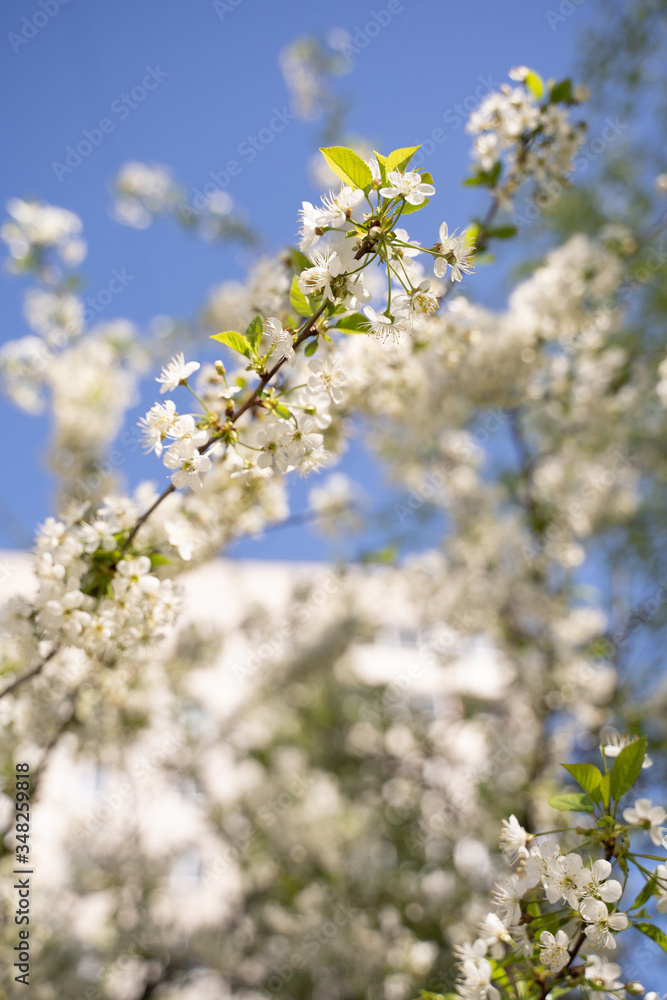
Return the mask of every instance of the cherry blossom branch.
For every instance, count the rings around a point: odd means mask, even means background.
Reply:
[[[262,391],[269,383],[285,363],[286,358],[282,358],[260,378],[259,382],[249,397],[228,419],[228,424],[234,424],[240,416],[253,406]],[[167,497],[176,491],[176,487],[171,483],[146,511],[138,518],[123,545],[121,551],[126,551],[142,526]],[[306,322],[301,332],[294,343],[295,350],[313,334],[313,326],[325,311],[329,304],[326,300],[320,307]],[[220,436],[214,436],[200,449],[200,453],[204,454],[220,440]]]
[[[40,674],[43,669],[46,665],[57,653],[59,649],[55,648],[45,657],[43,661],[34,668],[11,683],[0,693],[0,698],[11,693],[27,681]]]

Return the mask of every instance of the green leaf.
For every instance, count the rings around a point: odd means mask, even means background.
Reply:
[[[407,215],[420,210],[426,206],[431,199],[427,197],[421,204],[416,206],[405,203],[401,211],[401,215]],[[421,172],[422,182],[426,183],[433,184],[433,180],[432,175],[427,171]]]
[[[352,150],[342,146],[319,148],[330,168],[344,183],[356,188],[363,188],[372,183],[372,172],[363,159]]]
[[[642,907],[650,899],[654,892],[656,887],[656,880],[654,876],[646,881],[646,883],[630,907],[627,907],[628,910],[632,910],[638,907]]]
[[[350,315],[342,318],[337,322],[333,328],[347,334],[368,333],[370,328],[368,319],[362,313],[353,313]]]
[[[250,323],[245,332],[245,337],[251,346],[252,352],[256,354],[264,331],[264,324],[262,319],[260,316],[256,316]]]
[[[390,153],[386,161],[386,168],[387,172],[399,169],[403,171],[414,154],[420,147],[419,145],[412,147],[406,147],[397,149]]]
[[[504,239],[512,237],[518,232],[517,227],[512,225],[505,225],[488,230],[486,234],[489,237]]]
[[[465,186],[476,186],[481,185],[488,186],[491,190],[495,187],[501,172],[502,166],[501,162],[497,161],[489,171],[485,171],[478,169],[474,175],[463,182]]]
[[[300,274],[303,270],[313,266],[313,262],[304,254],[296,248],[290,248],[287,252],[290,266],[295,273]]]
[[[211,335],[211,339],[215,340],[229,347],[233,350],[249,358],[251,353],[250,344],[244,335],[234,331],[225,331],[215,335]]]
[[[548,801],[549,806],[555,809],[566,812],[592,812],[594,807],[594,803],[591,797],[584,793],[563,793],[551,797]]]
[[[376,151],[373,151],[376,157],[379,165],[381,178],[381,186],[387,186],[387,158],[381,154]]]
[[[460,996],[457,994],[452,992],[448,992],[444,994],[440,993],[436,993],[422,989],[420,992],[420,996],[417,1000],[460,1000]]]
[[[305,348],[304,352],[305,356],[309,357],[313,356],[316,352],[318,347],[318,338],[316,338],[308,342]]]
[[[643,736],[622,749],[615,761],[610,774],[610,791],[613,798],[617,801],[634,785],[641,771],[646,751],[646,740]]]
[[[667,952],[667,935],[653,924],[647,923],[634,923],[634,927],[657,943],[663,950]]]
[[[161,565],[167,565],[172,564],[173,560],[158,552],[155,552],[150,555],[151,567],[153,568],[157,567]]]
[[[610,800],[610,774],[608,773],[602,777],[599,788],[601,797],[605,810],[609,810]]]
[[[487,183],[490,188],[494,188],[500,175],[502,167],[501,161],[500,160],[496,162],[491,170],[487,172]]]
[[[281,404],[277,404],[275,407],[275,411],[278,415],[284,419],[291,419],[291,413],[288,408]]]
[[[544,84],[541,76],[537,73],[533,71],[528,71],[525,82],[527,87],[538,100],[542,97],[544,89]]]
[[[598,768],[591,764],[583,763],[582,764],[562,765],[575,779],[580,786],[589,794],[593,801],[597,802],[601,802],[600,785],[602,778],[602,774]]]
[[[297,314],[304,317],[310,316],[314,311],[308,299],[298,286],[298,280],[296,275],[294,275],[290,292],[290,304]]]
[[[566,79],[554,84],[551,89],[550,100],[553,103],[570,101],[572,96],[572,84],[571,79]]]

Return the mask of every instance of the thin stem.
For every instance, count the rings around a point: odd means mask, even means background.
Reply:
[[[58,652],[58,648],[55,648],[47,655],[43,661],[34,668],[11,683],[0,693],[0,698],[11,693],[24,683],[41,673],[44,667]]]
[[[208,416],[212,413],[209,408],[204,401],[190,385],[186,381],[186,387],[203,408]]]

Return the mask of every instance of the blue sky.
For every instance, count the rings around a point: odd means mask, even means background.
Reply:
[[[242,167],[226,188],[252,225],[265,235],[265,249],[272,252],[293,241],[300,201],[317,195],[308,178],[307,162],[318,144],[318,124],[289,119],[289,98],[279,69],[279,52],[297,36],[343,27],[353,36],[358,48],[353,71],[339,80],[339,92],[349,98],[348,128],[375,140],[382,150],[423,142],[441,129],[423,166],[433,173],[438,195],[410,228],[418,239],[435,231],[443,218],[453,227],[465,225],[474,211],[483,211],[482,195],[460,186],[468,168],[469,137],[465,135],[459,110],[505,80],[510,66],[527,63],[547,76],[564,77],[573,69],[577,39],[594,5],[572,6],[572,13],[554,22],[559,0],[469,0],[465,4],[441,0],[341,0],[335,5],[294,0],[216,0],[83,1],[21,0],[0,11],[0,44],[6,49],[0,71],[5,91],[5,154],[0,165],[0,203],[12,196],[41,198],[77,212],[83,221],[90,252],[82,268],[88,296],[106,287],[115,268],[134,277],[99,316],[103,320],[126,316],[142,326],[161,313],[186,318],[196,310],[211,287],[225,278],[242,276],[251,256],[247,250],[201,244],[166,221],[141,232],[118,225],[109,216],[109,182],[122,163],[130,159],[169,164],[191,194],[234,158]],[[2,399],[0,404],[7,474],[0,489],[0,547],[20,547],[28,544],[35,524],[52,512],[52,480],[44,468],[49,419],[24,415]],[[235,555],[282,558],[318,558],[330,550],[303,525],[235,546]],[[25,281],[0,275],[2,341],[13,340],[28,333],[20,308]],[[380,471],[356,442],[341,466],[364,484],[375,503],[386,503],[388,492]],[[104,118],[113,124],[92,152],[67,174],[54,165]],[[276,112],[288,123],[251,161],[246,142],[275,120]],[[504,291],[491,271],[479,274],[467,293],[498,302]],[[130,482],[162,473],[151,457],[133,456],[127,466]],[[131,108],[122,97],[147,79],[153,88]],[[312,481],[295,483],[294,510],[302,509]],[[156,394],[147,379],[141,401],[149,406]]]

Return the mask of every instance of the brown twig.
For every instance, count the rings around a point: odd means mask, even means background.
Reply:
[[[53,657],[58,651],[57,647],[47,655],[43,661],[34,668],[11,683],[0,693],[0,698],[11,693],[24,683],[34,677],[41,673],[44,667]]]

